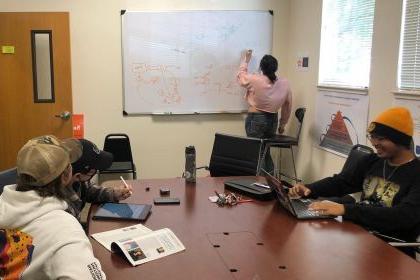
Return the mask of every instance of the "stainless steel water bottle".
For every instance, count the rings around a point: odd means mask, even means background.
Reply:
[[[189,146],[185,148],[185,159],[186,157],[185,166],[185,178],[186,182],[196,182],[196,154],[195,147],[193,146]]]

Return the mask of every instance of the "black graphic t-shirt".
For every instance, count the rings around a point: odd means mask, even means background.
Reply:
[[[354,204],[344,204],[345,210],[344,219],[351,220],[365,227],[408,241],[414,241],[420,228],[420,161],[415,159],[405,164],[398,166],[391,166],[386,162],[375,154],[372,154],[361,160],[355,169],[350,172],[342,172],[338,174],[307,185],[312,191],[312,196],[316,197],[320,196],[325,197],[340,196],[361,191],[362,193],[361,202]]]

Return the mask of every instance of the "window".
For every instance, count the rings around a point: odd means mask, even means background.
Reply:
[[[399,63],[398,88],[405,90],[420,90],[420,30],[419,26],[420,22],[420,0],[404,0],[401,33]]]
[[[52,41],[52,30],[31,30],[32,52],[33,73],[34,93],[34,103],[55,103],[54,88],[53,64]]]
[[[372,38],[375,0],[323,0],[322,15],[321,41],[320,52],[319,85],[347,87],[352,88],[368,88],[369,82]]]

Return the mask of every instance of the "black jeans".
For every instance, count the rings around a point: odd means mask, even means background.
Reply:
[[[252,112],[247,115],[245,122],[245,128],[247,137],[262,138],[269,138],[273,137],[276,133],[277,128],[278,124],[278,113],[270,113],[260,112],[252,113]],[[269,150],[266,156],[265,155],[265,160],[262,164],[262,168],[266,170],[266,171],[270,173],[274,170],[274,166],[273,161],[269,152]]]

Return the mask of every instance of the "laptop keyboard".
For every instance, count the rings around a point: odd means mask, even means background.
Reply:
[[[295,211],[298,216],[305,216],[314,217],[319,216],[319,213],[312,211],[309,210],[308,207],[311,202],[310,200],[300,200],[294,199],[296,200],[292,200],[293,206]]]

